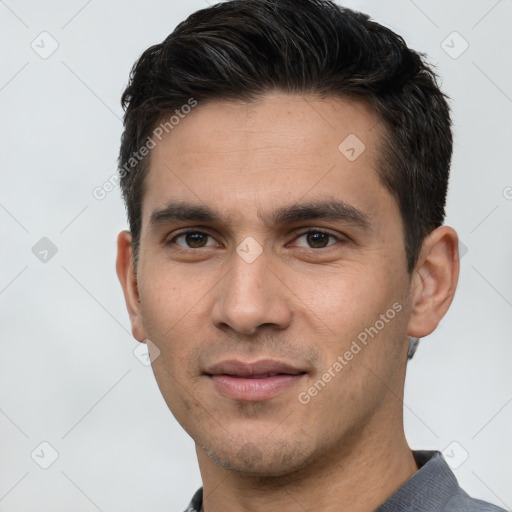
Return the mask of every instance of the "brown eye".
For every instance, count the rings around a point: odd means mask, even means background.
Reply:
[[[311,232],[307,234],[306,238],[309,244],[314,248],[325,247],[327,243],[328,245],[330,235],[324,234],[326,233],[315,232]]]
[[[180,234],[175,237],[171,240],[171,243],[176,243],[180,247],[187,249],[196,249],[200,248],[207,247],[208,238],[212,238],[207,234],[202,232],[194,231],[188,231]],[[185,246],[177,242],[177,240],[184,238]]]
[[[205,235],[201,233],[187,233],[185,236],[185,240],[188,245],[193,248],[202,247],[203,247],[207,239],[207,235]]]
[[[318,249],[326,248],[334,243],[338,240],[335,236],[329,233],[321,231],[315,230],[311,230],[301,234],[296,238],[299,239],[305,237],[306,243],[308,245],[300,245],[303,247]],[[329,243],[329,239],[333,239],[335,241],[333,243]]]

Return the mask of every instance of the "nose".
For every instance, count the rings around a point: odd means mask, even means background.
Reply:
[[[249,336],[256,335],[262,326],[271,326],[277,329],[282,329],[288,327],[292,319],[291,291],[283,282],[282,278],[279,274],[279,267],[282,273],[283,267],[275,264],[269,256],[263,251],[254,261],[248,262],[237,253],[233,253],[229,271],[216,288],[218,293],[212,312],[212,321],[215,326],[222,330],[230,329],[244,335]]]

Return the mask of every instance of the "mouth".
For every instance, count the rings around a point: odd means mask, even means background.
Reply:
[[[268,400],[288,390],[301,381],[308,372],[302,369],[287,363],[275,360],[261,360],[253,362],[246,362],[235,360],[221,362],[209,367],[205,373],[211,380],[216,391],[225,397],[241,401],[261,401]]]

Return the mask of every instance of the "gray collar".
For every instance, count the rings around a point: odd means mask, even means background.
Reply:
[[[425,512],[435,510],[443,510],[450,499],[458,493],[463,492],[460,488],[455,476],[440,452],[423,450],[412,452],[419,469],[392,495],[373,512],[401,512],[406,511]]]
[[[453,496],[469,497],[459,486],[455,476],[442,455],[440,451],[430,451],[422,450],[412,452],[419,469],[391,496],[373,512],[409,512],[413,510],[417,512],[431,512],[435,510],[443,510]],[[201,487],[194,495],[186,512],[199,512],[202,506],[203,488]]]

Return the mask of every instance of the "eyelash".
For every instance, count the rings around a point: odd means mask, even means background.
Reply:
[[[326,235],[331,238],[333,238],[338,242],[343,242],[343,239],[329,232],[318,229],[310,229],[303,232],[297,234],[294,240],[304,236],[312,233]],[[175,235],[172,239],[168,241],[165,245],[175,244],[175,241],[179,238],[187,235],[188,234],[198,234],[205,235],[213,239],[213,236],[205,232],[200,231],[196,230],[186,230]],[[204,249],[211,246],[195,248],[177,246],[184,251],[193,251],[195,252],[200,249]],[[302,249],[308,249],[314,251],[324,250],[336,244],[331,244],[324,247],[318,248],[306,247],[308,248],[302,247]]]

